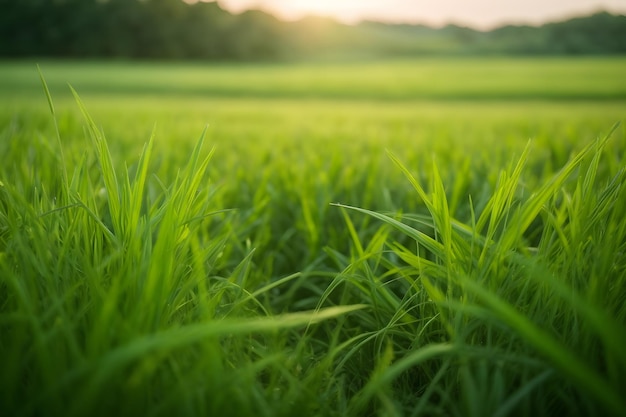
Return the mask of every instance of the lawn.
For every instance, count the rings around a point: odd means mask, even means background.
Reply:
[[[46,61],[39,63],[50,93],[46,97],[35,62],[0,62],[0,370],[0,415],[179,415],[288,416],[295,415],[476,416],[625,415],[626,325],[626,127],[617,124],[626,116],[626,58],[458,58],[334,64],[275,64],[259,65]]]

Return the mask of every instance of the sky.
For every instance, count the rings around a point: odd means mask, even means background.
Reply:
[[[255,0],[218,0],[222,7],[232,12],[239,12],[251,8],[265,10],[283,19],[295,20],[307,14],[313,14],[333,17],[345,23],[354,23],[362,19],[409,23],[421,23],[438,26],[450,23],[462,24],[481,29],[487,29],[504,24],[537,24],[590,13],[601,10],[626,14],[626,0],[429,0]]]

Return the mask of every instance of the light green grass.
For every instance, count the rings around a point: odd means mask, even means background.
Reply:
[[[5,73],[21,66],[34,74],[33,87],[1,87],[9,98],[0,110],[0,365],[0,412],[9,415],[269,415],[429,415],[478,416],[623,415],[626,357],[622,352],[626,327],[626,204],[623,124],[610,133],[613,124],[625,118],[626,102],[608,97],[597,84],[583,82],[586,100],[554,100],[566,83],[537,99],[520,93],[532,80],[519,83],[520,95],[502,96],[487,92],[481,100],[447,96],[402,98],[386,92],[389,80],[378,76],[410,64],[397,62],[366,67],[375,93],[368,101],[331,83],[356,67],[335,67],[324,88],[346,95],[341,101],[297,93],[270,97],[249,89],[246,97],[208,97],[174,87],[167,96],[152,88],[153,74],[166,74],[172,67],[107,63],[106,70],[134,76],[148,70],[143,88],[129,91],[78,90],[80,100],[59,89],[65,77],[86,80],[98,73],[97,64],[42,64],[52,94],[49,106],[36,71],[22,63],[0,66]],[[258,74],[258,67],[205,67],[180,65],[175,73]],[[264,67],[279,90],[281,76],[303,77],[300,67]],[[578,61],[590,73],[601,74],[619,60]],[[548,60],[546,73],[564,71],[563,60]],[[541,73],[542,60],[521,61]],[[520,62],[500,60],[498,64],[512,68]],[[442,61],[441,71],[452,71],[451,61]]]
[[[387,62],[360,62],[337,64],[316,64],[312,63],[248,65],[223,64],[210,66],[203,64],[181,64],[76,62],[72,64],[52,62],[41,63],[52,92],[55,96],[67,95],[66,83],[70,82],[84,96],[91,94],[110,95],[181,95],[207,97],[321,98],[340,99],[382,99],[386,100],[411,99],[464,99],[473,100],[496,99],[584,99],[605,100],[626,99],[626,84],[623,78],[626,61],[623,57],[606,58],[466,58],[402,60]],[[15,96],[39,94],[34,63],[28,62],[9,63],[0,66],[0,90]]]

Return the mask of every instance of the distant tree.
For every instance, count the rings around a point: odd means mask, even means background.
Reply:
[[[603,12],[587,17],[573,19],[563,22],[548,24],[539,29],[547,32],[547,42],[553,46],[555,52],[574,54],[595,54],[622,53],[626,52],[626,16],[617,16]]]
[[[626,17],[603,13],[540,26],[505,26],[489,32],[481,32],[470,28],[453,25],[435,29],[420,25],[397,25],[369,22],[354,26],[343,25],[331,19],[309,17],[295,23],[283,22],[262,11],[249,11],[235,16],[221,9],[217,2],[172,0],[0,0],[0,57],[107,57],[140,59],[269,60],[323,56],[402,56],[431,53],[461,54],[626,54]]]
[[[226,38],[231,48],[229,52],[229,57],[241,60],[265,60],[281,58],[283,50],[283,40],[281,23],[273,16],[263,12],[252,10],[238,15],[226,29]]]
[[[221,9],[216,2],[198,2],[189,6],[183,25],[187,29],[182,34],[183,38],[181,41],[185,46],[188,57],[194,57],[208,59],[227,59],[232,42],[228,37],[228,29],[232,24],[234,17]]]

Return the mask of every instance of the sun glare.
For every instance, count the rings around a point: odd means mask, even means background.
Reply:
[[[359,14],[364,12],[376,5],[375,2],[364,0],[348,0],[344,1],[330,0],[293,0],[288,2],[274,1],[276,8],[280,10],[287,17],[296,18],[306,14],[313,14],[318,15],[333,16],[341,19],[350,21],[358,18]]]
[[[291,0],[287,1],[283,0],[267,0],[263,1],[253,0],[222,0],[220,3],[229,9],[236,12],[251,8],[262,8],[276,14],[283,19],[294,20],[302,17],[308,15],[329,16],[345,22],[352,22],[356,21],[364,14],[370,14],[375,12],[380,9],[381,4],[379,0]]]
[[[556,0],[549,2],[542,0],[528,0],[524,2],[516,2],[512,0],[441,0],[431,3],[415,0],[218,0],[220,4],[228,10],[236,13],[249,9],[263,9],[285,20],[296,20],[306,15],[329,16],[346,23],[354,23],[363,19],[388,21],[439,24],[458,22],[486,28],[502,23],[538,23],[583,14],[588,14],[599,9],[622,13],[626,12],[626,0],[605,0],[600,4],[594,0]]]

